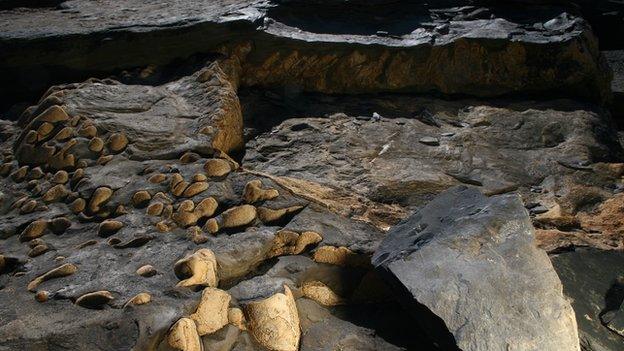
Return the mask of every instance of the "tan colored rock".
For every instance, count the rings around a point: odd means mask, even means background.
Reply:
[[[255,207],[251,205],[243,205],[241,206],[233,207],[225,211],[221,215],[222,218],[221,225],[222,228],[233,228],[245,226],[251,224],[255,220],[257,216],[257,212]]]
[[[137,191],[132,197],[132,203],[134,207],[139,208],[145,207],[149,202],[151,199],[151,195],[148,191],[142,190],[141,191]]]
[[[245,306],[245,311],[248,318],[248,327],[252,335],[258,343],[268,350],[273,351],[297,351],[299,347],[299,343],[301,334],[298,313],[292,293],[288,287],[284,286],[285,293],[278,293],[264,300],[252,302]]]
[[[41,141],[45,139],[51,134],[54,129],[54,125],[53,124],[48,122],[44,122],[38,127],[37,131],[38,137],[37,136],[37,141]]]
[[[188,227],[189,236],[190,240],[194,243],[198,245],[205,243],[210,239],[203,233],[203,232],[199,226],[193,226],[189,228]]]
[[[29,283],[27,288],[29,292],[34,292],[40,284],[48,280],[58,278],[65,277],[73,274],[77,271],[77,267],[70,263],[66,263],[43,274],[39,276],[33,280]]]
[[[185,212],[190,212],[194,210],[195,206],[194,202],[191,200],[183,200],[178,206],[178,211]]]
[[[143,277],[151,277],[157,274],[157,272],[155,268],[151,265],[146,265],[139,267],[136,272],[139,275]]]
[[[100,211],[100,207],[104,204],[109,200],[113,193],[112,189],[105,187],[100,187],[96,189],[91,197],[88,208],[92,213],[96,213]]]
[[[240,308],[234,307],[235,308],[230,308],[228,311],[228,322],[236,327],[241,330],[247,330],[245,317],[244,314]]]
[[[35,167],[31,169],[28,176],[31,179],[41,179],[46,174],[42,171],[41,167]]]
[[[325,263],[342,266],[355,267],[366,267],[370,266],[370,259],[364,255],[357,254],[345,247],[322,246],[314,253],[313,258],[314,261],[320,263]]]
[[[243,199],[246,203],[251,204],[256,202],[269,200],[273,199],[279,196],[279,192],[275,189],[262,189],[262,184],[260,180],[252,180],[246,184],[243,195]]]
[[[184,179],[182,175],[178,173],[174,173],[171,177],[170,184],[170,189],[172,192],[176,185],[177,185],[183,181],[184,181]]]
[[[216,219],[215,218],[211,218],[205,223],[204,228],[206,231],[212,234],[214,234],[218,232],[219,230],[219,225]]]
[[[143,292],[136,295],[129,300],[124,304],[124,307],[131,305],[141,305],[146,304],[151,302],[151,295],[147,293]]]
[[[89,142],[88,146],[89,150],[93,152],[98,153],[102,151],[104,147],[104,142],[101,138],[97,137],[93,137]]]
[[[180,226],[185,228],[196,224],[199,218],[197,216],[194,212],[178,211],[177,212],[173,214],[172,218],[176,224]]]
[[[101,309],[107,304],[115,298],[109,291],[103,290],[102,291],[98,291],[85,294],[76,299],[75,304],[82,307],[92,309]]]
[[[52,179],[52,182],[56,184],[66,184],[69,180],[69,176],[66,170],[58,170],[54,175]]]
[[[153,202],[155,203],[151,203],[147,208],[146,212],[148,215],[155,216],[159,216],[161,215],[164,208],[164,204],[161,202]]]
[[[49,189],[42,197],[42,200],[46,203],[50,203],[57,202],[63,199],[67,196],[69,192],[65,186],[64,184],[57,184]]]
[[[213,215],[218,207],[218,204],[216,200],[212,197],[208,197],[199,202],[195,208],[194,211],[198,218],[207,217],[209,217]]]
[[[113,158],[113,155],[102,155],[104,156],[100,156],[96,161],[96,164],[99,165],[105,165],[110,162]]]
[[[33,239],[38,238],[44,235],[45,231],[48,227],[48,220],[39,219],[32,222],[22,231],[19,238],[21,242],[29,241]]]
[[[164,182],[167,178],[165,174],[159,173],[151,176],[150,177],[148,180],[150,183],[157,184]]]
[[[197,324],[197,331],[200,336],[202,336],[213,333],[225,326],[228,322],[228,308],[231,298],[227,292],[216,288],[207,287],[203,290],[201,299],[196,311],[190,317]]]
[[[36,257],[48,251],[48,246],[44,244],[41,244],[34,247],[30,250],[29,249],[28,256],[31,257]]]
[[[194,175],[192,179],[193,182],[206,182],[208,179],[205,174],[199,173],[198,173]]]
[[[195,322],[188,318],[180,318],[171,328],[167,338],[169,346],[176,350],[185,351],[203,351],[201,340],[197,332]]]
[[[196,161],[200,159],[202,157],[198,154],[193,152],[186,152],[179,159],[182,164],[188,164]]]
[[[71,127],[63,127],[54,137],[54,139],[58,141],[64,141],[74,136],[74,129]]]
[[[20,182],[24,180],[29,170],[29,166],[22,166],[10,174],[11,179],[16,182]]]
[[[98,229],[98,236],[105,238],[115,234],[116,233],[122,228],[123,228],[124,224],[122,222],[115,220],[104,220],[99,224]]]
[[[184,191],[182,195],[183,197],[187,197],[189,198],[194,196],[208,189],[209,186],[207,182],[196,182],[191,184],[184,190]]]
[[[74,213],[76,214],[82,212],[86,207],[86,202],[85,200],[81,198],[76,198],[69,206],[70,210]]]
[[[189,183],[185,181],[181,181],[175,185],[171,191],[172,194],[177,197],[181,197],[189,185]]]
[[[111,152],[116,153],[122,152],[126,147],[128,143],[128,140],[126,136],[122,133],[114,133],[109,136],[109,137],[107,141],[108,147],[109,148]]]
[[[287,208],[277,209],[272,209],[264,207],[258,207],[257,210],[258,214],[258,218],[265,224],[274,222],[278,221],[287,215],[298,211],[302,209],[302,206],[292,206]]]
[[[41,114],[34,118],[34,120],[39,121],[53,123],[69,120],[69,117],[65,111],[60,106],[54,105],[46,109]]]
[[[82,168],[77,168],[72,175],[71,181],[74,185],[77,184],[78,181],[84,177],[84,169]]]
[[[334,306],[344,304],[345,300],[339,296],[327,286],[323,283],[319,281],[309,281],[304,283],[301,289],[304,296],[313,300],[323,305],[328,306]]]
[[[79,130],[78,131],[78,135],[85,138],[92,138],[97,136],[97,129],[94,125],[90,124],[83,124]]]
[[[270,257],[285,255],[294,255],[302,253],[307,246],[319,243],[323,238],[317,233],[308,231],[301,234],[288,230],[281,230],[277,232],[273,241],[273,245],[269,254]]]
[[[221,177],[225,176],[232,171],[231,165],[227,160],[221,159],[208,159],[204,165],[204,170],[207,176],[212,177]]]
[[[218,285],[217,262],[214,253],[209,249],[201,249],[190,255],[176,262],[174,266],[174,271],[177,277],[183,280],[178,283],[177,286],[189,287],[193,288],[200,287],[217,287]]]
[[[165,221],[161,221],[157,223],[156,223],[155,227],[159,232],[163,233],[171,231],[171,226]]]
[[[20,208],[20,214],[27,214],[32,212],[36,209],[38,204],[36,200],[28,200],[23,203]]]

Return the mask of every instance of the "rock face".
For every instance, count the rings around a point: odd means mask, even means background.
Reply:
[[[464,1],[448,1],[438,4],[385,1],[352,3],[332,2],[237,0],[175,2],[167,5],[134,1],[121,3],[111,0],[95,3],[88,1],[65,2],[57,8],[14,9],[0,12],[0,74],[11,82],[11,89],[2,90],[4,96],[39,90],[62,79],[84,79],[90,74],[152,64],[159,65],[197,53],[225,53],[241,65],[241,84],[248,86],[280,86],[288,89],[332,93],[357,93],[383,91],[408,92],[435,92],[484,96],[496,96],[513,93],[562,94],[602,101],[609,96],[609,75],[589,26],[572,6],[552,5],[532,5],[531,15],[525,15],[525,5],[511,2],[468,6]],[[33,69],[41,79],[30,78]]]
[[[592,351],[620,349],[622,345],[622,319],[624,295],[623,283],[624,273],[624,259],[620,252],[607,252],[595,250],[577,250],[577,251],[559,254],[552,258],[553,264],[562,281],[564,292],[570,299],[576,313],[582,349]]]
[[[617,271],[624,247],[624,135],[618,128],[621,56],[616,50],[603,57],[592,28],[598,30],[601,47],[621,50],[604,30],[620,26],[606,19],[619,16],[621,6],[610,1],[472,0],[417,1],[315,0],[64,1],[0,0],[0,350],[308,351],[417,350],[579,350],[579,343],[588,350],[613,351],[624,348],[622,301],[624,282]],[[576,320],[546,253],[550,254],[576,311]],[[609,254],[608,261],[578,255],[586,248]]]
[[[402,300],[444,349],[478,350],[493,349],[526,350],[579,350],[576,322],[573,309],[563,296],[561,284],[546,254],[535,247],[533,240],[533,230],[526,211],[518,197],[513,195],[503,195],[486,198],[476,188],[456,187],[441,194],[421,210],[391,230],[373,256],[372,262],[400,295]]]

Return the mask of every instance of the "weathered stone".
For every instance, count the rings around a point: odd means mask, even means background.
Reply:
[[[546,254],[535,247],[533,241],[533,229],[526,211],[517,195],[503,195],[487,198],[474,188],[456,187],[441,194],[421,210],[391,230],[374,255],[373,263],[394,290],[400,300],[420,322],[421,327],[442,347],[448,349],[475,350],[505,348],[552,350],[580,350],[575,315],[569,303],[563,296],[561,284]]]
[[[202,351],[203,349],[200,337],[197,332],[195,322],[188,318],[180,318],[171,328],[167,338],[169,346],[176,350],[187,351]]]
[[[85,294],[76,299],[75,304],[82,307],[92,309],[101,309],[107,304],[114,299],[114,296],[108,291],[103,290]]]
[[[28,285],[28,291],[34,292],[40,284],[48,280],[68,276],[73,274],[77,271],[77,267],[69,262],[58,267],[53,269],[38,277],[31,281]]]
[[[175,263],[174,272],[179,279],[183,279],[178,284],[178,286],[189,287],[193,288],[200,287],[217,287],[219,280],[217,272],[217,262],[214,253],[208,249],[200,249],[193,254]]]
[[[231,298],[229,294],[222,290],[210,287],[208,287],[203,290],[200,302],[195,313],[191,314],[190,317],[197,325],[197,333],[202,336],[213,333],[225,326],[228,322],[228,308]]]
[[[298,350],[301,333],[299,322],[299,317],[296,304],[290,289],[284,285],[284,293],[278,293],[264,300],[260,301],[252,302],[245,306],[249,329],[254,338],[265,348],[272,351],[294,351]]]

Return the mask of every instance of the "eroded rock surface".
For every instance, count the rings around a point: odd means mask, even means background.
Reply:
[[[487,198],[476,189],[460,186],[444,192],[419,211],[391,230],[373,256],[373,263],[425,329],[447,350],[517,349],[522,350],[580,350],[574,311],[563,295],[561,284],[546,254],[533,244],[533,230],[527,213],[517,195],[501,195]]]
[[[152,64],[160,65],[198,53],[224,53],[240,64],[241,84],[248,86],[281,86],[289,89],[330,93],[357,93],[381,91],[410,92],[432,92],[492,96],[514,93],[565,94],[601,101],[609,96],[609,74],[590,28],[573,5],[533,4],[529,13],[523,4],[504,2],[475,4],[462,1],[399,3],[391,1],[367,2],[320,2],[255,0],[185,1],[154,3],[135,0],[121,3],[111,0],[98,2],[82,1],[65,2],[57,8],[12,9],[0,12],[1,74],[15,84],[1,94],[18,95],[26,91],[37,91],[62,79],[83,79],[89,74],[130,68]],[[26,76],[35,69],[43,79],[34,81]],[[124,60],[116,59],[123,54]]]

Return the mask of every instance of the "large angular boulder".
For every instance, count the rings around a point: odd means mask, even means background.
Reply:
[[[374,255],[372,262],[394,289],[403,303],[419,320],[421,325],[444,350],[580,350],[574,311],[562,293],[562,286],[546,254],[535,247],[531,222],[517,195],[484,196],[476,189],[462,186],[451,189],[438,196],[425,207],[391,230]]]

